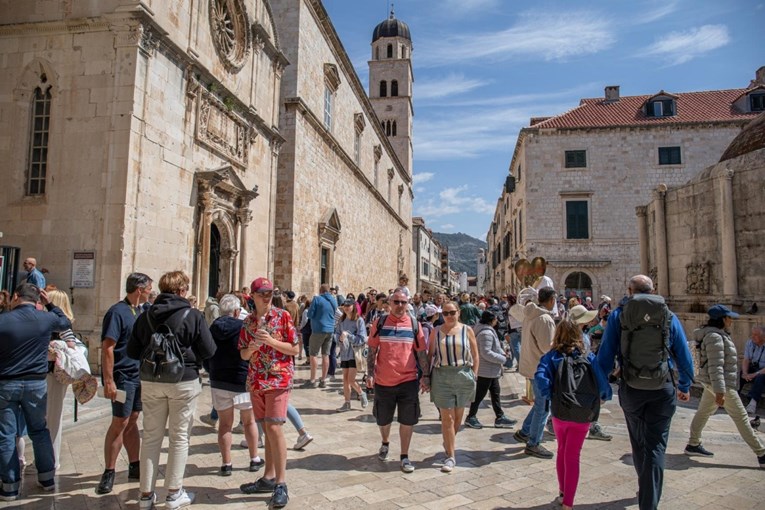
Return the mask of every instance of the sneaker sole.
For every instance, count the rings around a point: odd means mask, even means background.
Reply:
[[[593,436],[589,436],[586,438],[592,440],[607,441],[611,441],[612,439],[612,437],[605,437]]]
[[[690,452],[686,451],[684,452],[686,456],[695,457],[707,457],[707,458],[715,456],[713,455],[715,454],[709,455],[707,455],[702,453],[694,452]]]
[[[551,459],[555,456],[553,455],[546,455],[540,454],[536,452],[532,452],[524,450],[524,453],[529,456],[542,459]]]
[[[303,449],[314,440],[312,438],[308,440],[303,444],[298,446],[299,445],[295,445],[294,450],[301,450]]]
[[[514,424],[496,424],[495,423],[494,428],[503,429],[510,429],[514,427],[516,425]]]
[[[466,423],[465,422],[465,426],[472,429],[479,430],[483,428],[483,426],[479,426],[473,425]]]

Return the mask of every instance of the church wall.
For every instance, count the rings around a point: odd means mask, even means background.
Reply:
[[[367,286],[388,287],[395,285],[398,266],[407,271],[411,249],[411,232],[408,227],[411,210],[410,184],[404,180],[393,162],[392,153],[376,128],[379,121],[351,85],[353,69],[346,69],[329,37],[315,15],[313,2],[300,0],[272,1],[280,41],[291,64],[285,71],[282,92],[283,100],[289,102],[283,110],[280,123],[280,132],[287,140],[280,154],[278,181],[276,283],[299,293],[315,293],[319,286],[320,247],[318,233],[319,223],[333,207],[337,210],[342,229],[334,253],[334,282],[344,290],[358,292]],[[326,71],[324,63],[336,66],[341,82],[334,93],[332,126],[330,131],[323,126]],[[364,116],[359,165],[354,160],[355,113]],[[380,146],[381,155],[377,168],[377,185],[375,189],[375,146]],[[389,170],[392,170],[390,209],[385,205],[388,201]],[[402,263],[398,262],[399,232],[402,237]],[[400,214],[398,189],[402,187]]]
[[[523,173],[522,180],[513,196],[513,201],[523,200],[524,239],[518,251],[530,258],[544,256],[549,262],[547,274],[554,281],[558,290],[563,289],[566,276],[573,271],[581,270],[592,277],[594,300],[604,293],[612,297],[624,295],[627,279],[640,271],[637,220],[634,208],[650,200],[652,190],[662,182],[671,187],[681,185],[707,165],[717,160],[741,127],[734,125],[710,125],[698,127],[681,127],[650,129],[575,130],[550,132],[529,130],[524,142],[525,156],[519,160]],[[568,199],[589,201],[590,240],[566,240],[565,203]],[[681,145],[682,165],[658,165],[658,147]],[[565,169],[565,150],[587,150],[587,168]]]

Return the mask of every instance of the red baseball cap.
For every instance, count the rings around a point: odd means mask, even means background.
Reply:
[[[264,277],[259,277],[252,282],[250,287],[252,292],[256,293],[263,291],[273,291],[273,283],[268,279]]]

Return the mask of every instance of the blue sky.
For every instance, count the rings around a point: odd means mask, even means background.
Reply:
[[[484,240],[506,175],[519,130],[528,124],[530,117],[556,115],[575,107],[583,97],[602,97],[605,85],[620,85],[621,96],[656,93],[660,90],[679,92],[747,87],[757,68],[765,64],[765,0],[638,0],[578,1],[570,0],[525,2],[509,0],[400,0],[395,3],[395,16],[410,26],[413,41],[414,91],[414,215],[424,217],[429,228],[442,232],[463,232]],[[372,29],[389,13],[389,0],[323,0],[327,10],[363,84],[367,84]]]

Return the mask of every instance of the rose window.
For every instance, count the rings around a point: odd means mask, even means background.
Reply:
[[[239,71],[244,64],[249,48],[249,25],[243,2],[239,0],[210,0],[210,20],[212,39],[217,52],[222,61],[228,70],[234,72]]]

